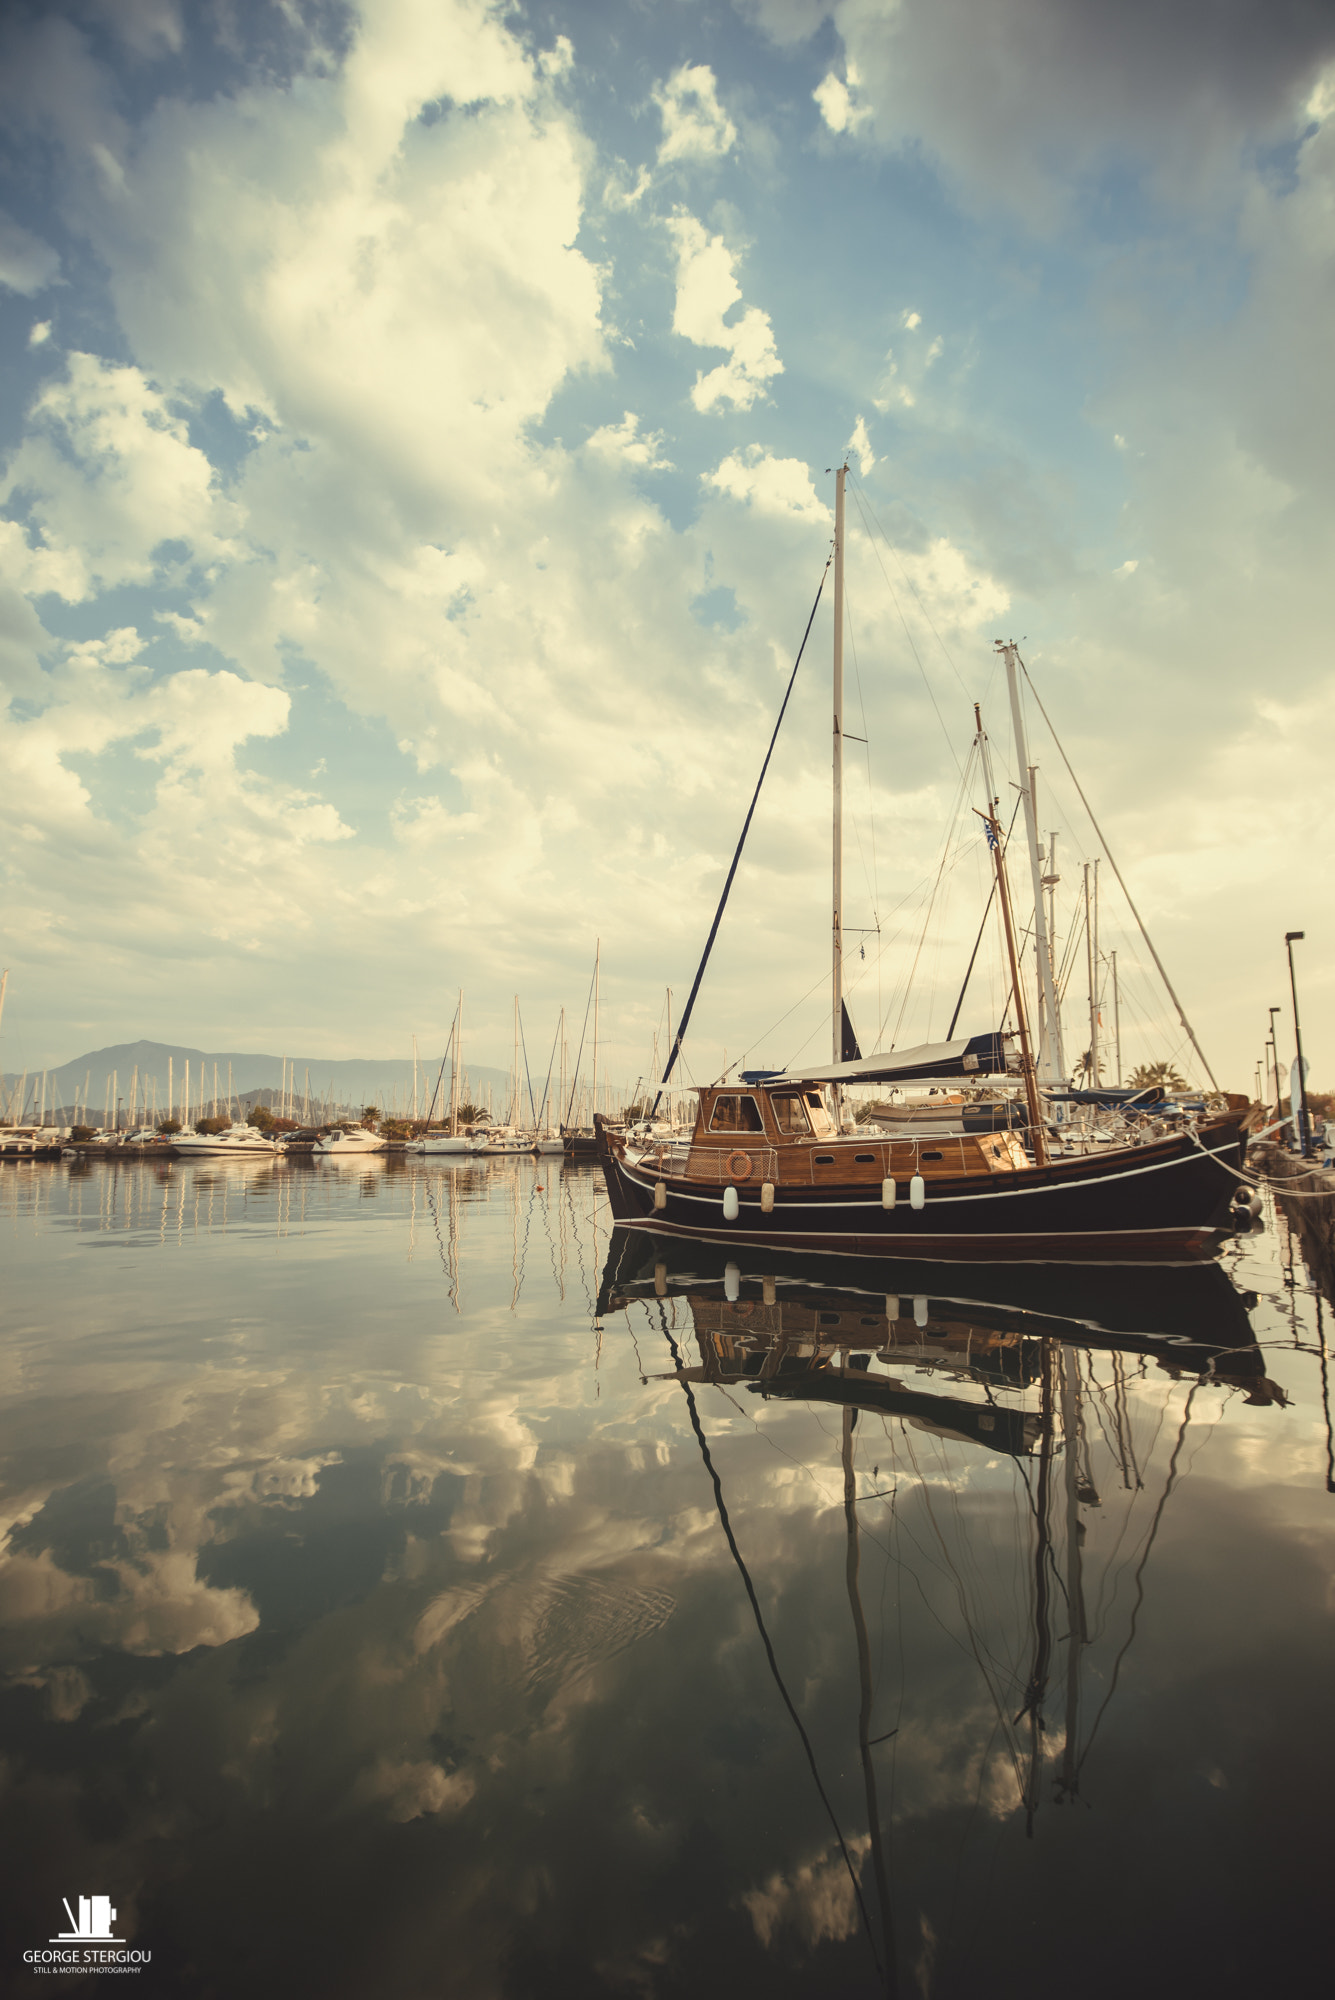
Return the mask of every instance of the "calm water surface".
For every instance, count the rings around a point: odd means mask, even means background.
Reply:
[[[545,1163],[409,1167],[366,1161],[335,1166],[40,1164],[0,1168],[3,1281],[3,1979],[12,1991],[87,1990],[87,1980],[33,1973],[22,1956],[69,1928],[61,1898],[109,1895],[125,1945],[152,1952],[130,1991],[173,1995],[474,1996],[1249,1994],[1322,1964],[1329,1850],[1332,1523],[1324,1308],[1274,1220],[1217,1267],[1150,1275],[758,1264],[611,1234],[594,1173]]]

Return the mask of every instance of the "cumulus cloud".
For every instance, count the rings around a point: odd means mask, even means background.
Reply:
[[[735,273],[735,259],[720,234],[711,235],[696,218],[680,212],[668,221],[678,257],[673,330],[696,345],[727,349],[729,359],[706,373],[698,373],[691,400],[703,412],[723,403],[742,410],[751,408],[766,392],[767,384],[782,371],[769,314],[754,306],[730,324],[725,316],[743,299]]]
[[[620,424],[601,426],[591,434],[585,445],[586,452],[597,457],[647,470],[671,470],[671,461],[663,455],[664,437],[663,432],[641,432],[638,415],[626,410]]]
[[[91,354],[71,353],[65,373],[42,390],[33,408],[31,426],[0,479],[0,503],[25,514],[35,538],[24,550],[11,540],[10,557],[21,575],[76,602],[109,585],[148,581],[156,568],[155,553],[165,542],[184,541],[203,558],[222,556],[229,546],[218,525],[228,511],[215,492],[212,466],[204,453],[189,443],[186,425],[138,367],[112,365]]]
[[[656,86],[652,97],[662,116],[663,136],[657,153],[660,166],[679,161],[708,161],[723,158],[737,142],[737,128],[718,100],[716,76],[708,65],[681,65],[663,85]]]
[[[873,117],[873,107],[861,98],[859,74],[855,63],[848,63],[845,79],[829,71],[812,93],[824,122],[831,132],[838,134],[856,131]]]
[[[860,471],[863,478],[868,478],[876,463],[864,418],[859,414],[853,431],[845,449],[858,459]]]
[[[801,461],[791,458],[776,458],[756,444],[729,454],[717,467],[703,476],[706,485],[736,500],[743,501],[762,514],[787,519],[793,517],[822,523],[830,518],[828,509],[815,492],[809,468]]]

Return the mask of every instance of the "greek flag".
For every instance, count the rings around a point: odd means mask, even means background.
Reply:
[[[993,823],[990,819],[985,821],[987,841],[990,848],[996,849],[999,844],[995,828]]]

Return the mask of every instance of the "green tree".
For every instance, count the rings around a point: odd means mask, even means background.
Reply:
[[[1168,1060],[1143,1065],[1133,1071],[1128,1079],[1129,1087],[1139,1090],[1159,1086],[1167,1092],[1179,1092],[1187,1089],[1187,1083],[1178,1070]]]
[[[167,1118],[159,1121],[157,1128],[158,1136],[172,1136],[181,1130],[181,1122],[173,1118]]]
[[[361,1116],[361,1122],[368,1127],[373,1127],[380,1121],[380,1108],[372,1104],[364,1107]]]
[[[268,1132],[275,1123],[274,1115],[270,1108],[260,1103],[256,1103],[252,1108],[248,1118],[248,1122],[250,1126],[262,1132]]]

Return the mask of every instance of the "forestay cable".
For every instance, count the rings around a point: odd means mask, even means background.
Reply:
[[[833,557],[833,550],[827,560],[752,798],[725,882],[720,900],[691,989],[650,1114],[650,1121],[656,1116],[663,1089],[668,1082],[677,1059],[718,931],[764,781],[813,623]]]

